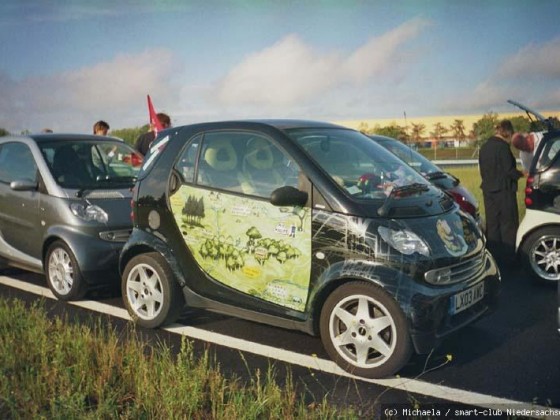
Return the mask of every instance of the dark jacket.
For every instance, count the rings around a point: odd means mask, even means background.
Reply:
[[[481,189],[486,193],[491,192],[508,191],[517,192],[517,182],[523,175],[516,167],[516,162],[509,145],[506,141],[494,136],[488,139],[481,148],[479,154],[479,167],[482,180]]]
[[[149,132],[143,134],[139,136],[135,144],[135,149],[144,156],[148,153],[151,144],[155,138],[154,132],[153,131],[149,131]]]

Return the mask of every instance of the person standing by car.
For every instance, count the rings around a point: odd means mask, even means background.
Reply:
[[[138,152],[144,156],[148,153],[151,144],[155,138],[155,134],[154,127],[151,127],[149,132],[143,134],[139,136],[135,144],[135,148]],[[170,118],[167,114],[163,113],[158,113],[157,116],[158,119],[164,129],[171,127],[171,122]]]
[[[479,167],[482,180],[481,186],[486,215],[486,233],[488,244],[488,248],[501,264],[511,265],[515,263],[515,245],[516,233],[519,223],[519,219],[516,194],[518,179],[524,175],[516,167],[516,162],[511,150],[510,145],[514,130],[511,121],[503,120],[497,125],[495,135],[491,137],[482,145],[479,155]]]
[[[519,150],[519,155],[522,165],[524,173],[528,175],[530,168],[534,154],[534,152],[537,148],[539,143],[543,136],[543,132],[532,132],[530,133],[515,133],[512,138],[512,145]]]
[[[93,129],[93,133],[94,135],[107,136],[110,127],[108,123],[102,120],[99,120],[94,124]]]

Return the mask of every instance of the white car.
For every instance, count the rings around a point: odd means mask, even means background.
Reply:
[[[526,183],[525,192],[526,213],[517,231],[516,248],[525,269],[537,280],[545,282],[558,282],[560,278],[560,131],[556,121],[546,119],[538,113],[522,105],[511,102],[538,118],[547,129],[535,153]]]

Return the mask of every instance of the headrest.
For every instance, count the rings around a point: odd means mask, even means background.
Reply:
[[[206,149],[204,156],[205,160],[209,166],[218,171],[226,171],[234,169],[237,164],[237,156],[234,149],[229,141],[224,139],[215,141]]]
[[[255,138],[250,140],[247,147],[246,160],[249,165],[253,168],[259,170],[272,169],[274,161],[274,157],[271,150],[269,142],[263,139],[259,138]]]
[[[78,155],[70,145],[65,145],[58,148],[55,153],[53,160],[53,165],[58,167],[65,166],[70,166],[78,164]]]

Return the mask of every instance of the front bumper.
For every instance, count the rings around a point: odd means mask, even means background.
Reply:
[[[410,325],[411,336],[416,352],[420,354],[429,353],[446,336],[475,321],[496,307],[500,289],[501,277],[494,258],[487,252],[484,268],[481,273],[467,281],[448,286],[426,287],[421,287],[411,296],[410,307],[408,313]],[[481,300],[460,312],[453,314],[451,310],[451,303],[454,296],[480,283],[484,281],[484,294]]]

